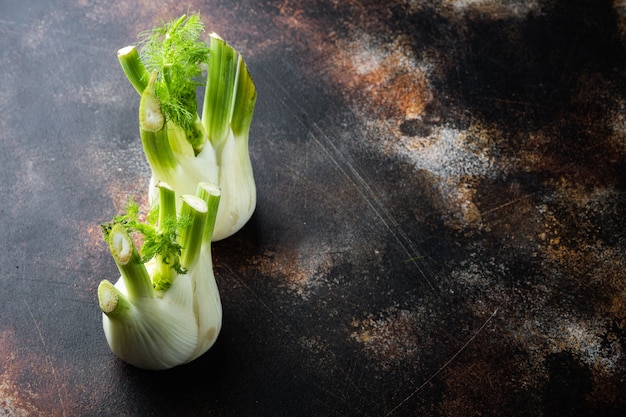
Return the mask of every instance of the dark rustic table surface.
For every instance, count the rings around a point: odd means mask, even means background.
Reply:
[[[624,416],[626,407],[626,2],[619,0],[389,0],[241,0],[173,1],[1,0],[0,15],[0,416]],[[96,291],[99,280],[119,275],[100,234],[99,224],[121,211],[129,194],[145,205],[149,173],[138,136],[137,97],[117,63],[116,50],[136,41],[137,33],[188,11],[200,11],[208,31],[215,31],[245,55],[259,93],[249,147],[258,188],[258,208],[248,225],[236,235],[213,245],[216,276],[224,309],[223,329],[215,346],[197,361],[168,371],[147,373],[122,362],[110,352],[103,333]]]

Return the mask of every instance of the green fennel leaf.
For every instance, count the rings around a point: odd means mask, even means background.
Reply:
[[[114,225],[118,224],[122,225],[129,234],[133,233],[137,233],[141,235],[143,242],[140,252],[142,263],[146,263],[157,256],[159,256],[163,262],[178,273],[184,275],[187,271],[181,266],[180,259],[183,247],[177,241],[180,230],[189,227],[191,219],[183,217],[175,218],[169,218],[161,225],[157,227],[155,219],[155,209],[158,214],[158,206],[153,208],[148,216],[148,223],[139,222],[139,206],[132,197],[129,197],[125,213],[115,216],[112,221],[101,225],[105,240],[108,241],[110,233]]]
[[[160,26],[139,34],[141,47],[141,59],[149,72],[157,70],[159,76],[156,88],[156,95],[161,101],[163,112],[167,118],[184,129],[192,142],[199,133],[198,128],[195,124],[197,116],[197,103],[196,88],[204,85],[202,78],[202,65],[208,63],[209,53],[209,48],[201,38],[204,28],[198,13],[189,16],[183,15],[179,19],[170,21]]]

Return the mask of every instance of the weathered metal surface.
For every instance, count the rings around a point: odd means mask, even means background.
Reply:
[[[2,245],[0,253],[0,415],[243,416],[452,416],[491,415],[496,416],[623,415],[626,408],[626,189],[625,54],[626,5],[619,1],[490,0],[461,1],[259,1],[155,2],[59,0],[50,2],[8,0],[0,3],[0,176]],[[137,32],[188,10],[200,10],[206,25],[244,53],[260,94],[251,134],[251,151],[260,200],[254,217],[242,232],[214,246],[215,269],[224,308],[224,327],[215,348],[194,363],[166,372],[144,372],[122,363],[111,354],[103,337],[95,290],[100,280],[117,276],[97,226],[121,209],[129,193],[142,202],[148,185],[148,171],[137,136],[137,97],[117,65],[116,49],[134,41]]]

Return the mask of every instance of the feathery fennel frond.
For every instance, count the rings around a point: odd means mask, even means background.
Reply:
[[[189,16],[184,15],[177,19],[139,34],[141,49],[141,59],[148,72],[158,71],[158,82],[155,88],[157,96],[161,102],[162,110],[166,117],[187,132],[193,134],[190,140],[193,144],[194,136],[201,135],[196,124],[197,114],[197,103],[196,88],[205,85],[202,76],[202,65],[207,63],[209,58],[209,48],[201,38],[205,28],[198,13]]]
[[[159,206],[155,206],[149,215],[147,223],[141,222],[139,218],[139,207],[132,197],[130,197],[126,207],[126,213],[115,216],[112,221],[101,225],[105,240],[108,241],[110,233],[116,225],[120,226],[129,234],[138,233],[143,241],[143,245],[140,252],[141,258],[141,263],[145,263],[158,256],[162,259],[163,262],[176,272],[180,274],[186,273],[186,269],[181,266],[180,259],[183,248],[177,240],[179,232],[187,228],[191,225],[191,219],[181,216],[168,218],[162,223],[157,226],[154,222],[155,217],[154,212],[159,210]]]

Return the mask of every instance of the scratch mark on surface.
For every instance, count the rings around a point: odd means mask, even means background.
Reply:
[[[223,265],[223,268],[227,271],[231,278],[235,280],[251,294],[259,303],[265,310],[267,310],[280,325],[282,329],[290,333],[291,333],[288,325],[283,322],[278,314],[266,303],[260,298],[258,294],[254,291],[233,271],[231,267],[227,265]],[[298,340],[294,335],[293,340]]]
[[[349,407],[351,411],[357,411],[359,414],[364,415],[363,410],[355,404],[348,401],[337,393],[332,391],[325,387],[318,385],[318,388],[323,392],[330,396],[330,397],[335,399]],[[335,413],[340,412],[334,407],[330,407]],[[342,415],[346,415],[344,412]],[[350,414],[353,415],[355,414]]]
[[[310,135],[320,146],[342,174],[353,186],[391,234],[400,245],[413,264],[433,291],[437,291],[434,285],[418,262],[412,261],[422,256],[409,236],[404,232],[395,219],[384,206],[370,186],[358,171],[335,146],[332,141],[324,131],[314,122],[312,122],[314,129],[318,131],[319,135]],[[335,155],[331,154],[331,150]]]
[[[402,229],[395,219],[384,206],[376,194],[363,177],[353,165],[342,153],[318,124],[311,120],[310,127],[297,113],[306,114],[305,110],[297,101],[293,99],[283,84],[278,81],[275,76],[266,72],[266,77],[274,83],[273,91],[280,90],[284,95],[277,97],[280,101],[292,114],[298,123],[307,129],[311,138],[317,143],[327,156],[330,161],[346,180],[350,182],[366,203],[373,211],[404,251],[408,259],[421,259],[421,255],[413,241]],[[434,292],[438,290],[422,268],[423,263],[410,261]],[[313,131],[309,131],[311,126]]]
[[[55,384],[58,390],[58,396],[63,416],[66,416],[65,407],[63,400],[63,396],[60,389],[61,385],[58,380],[58,376],[47,351],[47,346],[43,334],[37,321],[34,316],[30,307],[28,303],[24,300],[25,305],[32,320],[36,329],[45,352],[45,358],[48,365],[50,367]]]
[[[483,215],[488,215],[495,212],[508,207],[519,202],[526,200],[530,200],[536,193],[530,193],[528,194],[508,201],[508,202],[501,204],[497,205],[497,206],[483,212]]]
[[[391,415],[403,405],[422,390],[427,385],[455,360],[486,327],[489,323],[496,315],[500,307],[499,305],[486,320],[462,346],[435,372],[418,387],[400,402],[384,416],[387,417]]]

